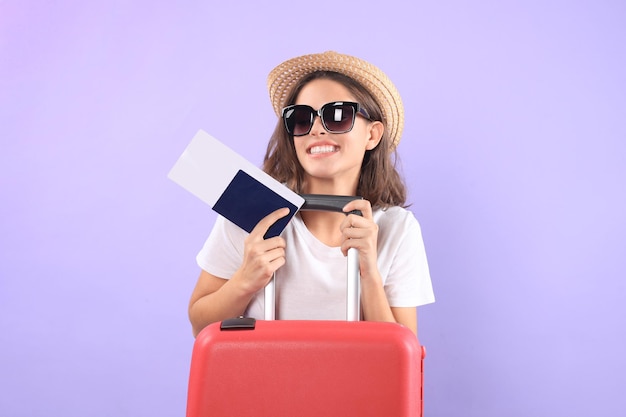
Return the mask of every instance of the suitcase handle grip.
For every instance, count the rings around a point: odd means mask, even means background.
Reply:
[[[358,252],[355,248],[348,249],[347,262],[347,284],[346,321],[359,321],[360,315],[360,278]],[[317,195],[306,194],[301,196],[306,199],[300,210],[307,211],[326,211],[343,212],[343,207],[351,201],[363,198],[355,196]],[[264,289],[264,316],[265,320],[275,320],[275,274]],[[360,211],[356,210],[345,214],[352,214],[363,215]]]
[[[324,195],[320,194],[305,194],[300,195],[306,200],[300,209],[302,211],[326,211],[343,212],[343,207],[353,200],[362,199],[362,197],[352,196]],[[361,211],[355,210],[345,214],[353,214],[362,215]]]

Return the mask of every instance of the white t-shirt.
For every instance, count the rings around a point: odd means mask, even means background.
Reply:
[[[292,218],[281,236],[286,240],[286,264],[276,272],[276,319],[285,319],[346,320],[346,260],[339,247],[329,247],[312,235],[298,214]],[[373,219],[379,225],[378,248],[378,265],[387,298],[391,307],[413,307],[435,302],[420,226],[412,212],[400,207],[392,207],[385,210],[374,210]],[[212,231],[196,259],[201,268],[214,276],[229,279],[242,264],[245,237],[249,234],[219,215]],[[245,312],[246,316],[264,319],[264,294],[262,289],[254,296]]]

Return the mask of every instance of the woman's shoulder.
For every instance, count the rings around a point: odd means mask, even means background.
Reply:
[[[421,236],[422,231],[419,223],[413,212],[411,210],[397,206],[393,206],[386,209],[382,209],[374,211],[374,220],[377,224],[379,228],[379,237],[382,239],[387,236],[401,237]]]
[[[399,206],[391,206],[390,208],[378,209],[373,212],[374,221],[380,226],[390,224],[405,227],[412,224],[418,225],[418,222],[412,211]]]

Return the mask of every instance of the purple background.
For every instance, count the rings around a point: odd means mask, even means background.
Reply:
[[[414,211],[423,226],[437,302],[419,309],[420,339],[426,346],[426,416],[604,416],[626,414],[624,345],[626,229],[626,4],[621,1],[384,1],[250,2],[48,1],[0,0],[0,182],[2,194],[0,233],[0,416],[184,416],[192,336],[185,309],[198,273],[194,258],[216,217],[207,206],[166,178],[167,173],[197,129],[203,128],[258,165],[275,122],[265,87],[265,76],[278,63],[293,56],[332,49],[362,57],[380,66],[397,84],[406,105],[406,127],[400,149]]]

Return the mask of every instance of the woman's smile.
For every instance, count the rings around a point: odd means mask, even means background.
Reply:
[[[339,148],[338,146],[332,145],[314,145],[307,150],[307,153],[311,155],[316,155],[333,154],[337,152],[338,152]]]

